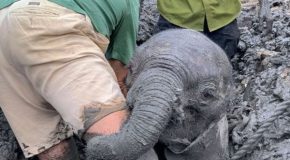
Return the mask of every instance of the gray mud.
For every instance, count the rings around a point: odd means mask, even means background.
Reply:
[[[15,137],[8,124],[5,118],[1,109],[0,110],[0,160],[14,160],[18,159],[18,155],[19,151]]]
[[[258,4],[258,0],[242,0],[243,6],[243,10],[238,20],[241,32],[241,37],[239,45],[239,55],[232,58],[232,63],[234,68],[235,88],[235,96],[233,97],[232,106],[228,112],[230,143],[230,148],[232,156],[237,151],[274,112],[278,104],[284,101],[290,100],[290,21],[289,0],[269,0],[270,4],[269,13],[261,12],[260,8]],[[254,148],[248,152],[244,160],[290,160],[290,112],[285,111],[265,132]],[[140,19],[141,19],[138,37],[138,42],[141,43],[147,40],[153,34],[155,25],[158,19],[159,15],[156,9],[156,0],[141,0],[142,5]],[[23,154],[19,150],[13,134],[10,129],[0,110],[0,160],[13,160],[18,159]],[[267,17],[272,20],[272,24],[269,28]]]
[[[284,101],[290,100],[290,56],[289,52],[290,46],[290,23],[289,0],[274,0],[270,1],[270,13],[273,20],[273,24],[268,33],[265,33],[268,27],[267,20],[260,22],[259,7],[257,1],[250,0],[244,3],[243,11],[238,20],[241,32],[241,37],[239,45],[241,55],[235,57],[232,61],[235,70],[234,75],[236,86],[236,96],[233,100],[233,106],[229,112],[228,116],[230,128],[231,145],[232,153],[238,150],[245,142],[274,112],[278,104]],[[290,159],[290,113],[285,111],[282,115],[279,116],[264,134],[257,144],[244,159],[249,160],[286,160]]]
[[[141,4],[140,11],[140,19],[139,30],[137,38],[138,43],[142,43],[148,39],[152,36],[155,30],[155,26],[157,23],[159,16],[159,12],[158,14],[156,0],[140,0],[140,6]]]

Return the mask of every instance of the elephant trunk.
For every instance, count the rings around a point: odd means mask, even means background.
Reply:
[[[87,150],[87,160],[135,160],[151,148],[157,142],[160,135],[167,125],[172,113],[172,109],[176,99],[175,96],[176,89],[181,88],[181,83],[176,76],[166,69],[151,69],[140,74],[128,94],[128,103],[134,107],[130,116],[127,122],[119,133],[113,135],[96,137],[89,142]]]

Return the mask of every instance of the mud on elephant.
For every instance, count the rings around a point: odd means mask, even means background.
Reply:
[[[130,88],[127,98],[127,104],[132,110],[130,117],[120,132],[110,136],[101,136],[95,137],[88,142],[87,153],[87,160],[134,160],[147,151],[159,140],[166,146],[166,152],[167,159],[174,159],[178,160],[195,159],[201,160],[205,159],[216,160],[226,159],[226,144],[220,144],[221,136],[216,132],[224,132],[219,130],[220,128],[227,129],[226,125],[222,127],[215,125],[220,123],[226,112],[231,91],[232,79],[232,70],[231,65],[222,49],[200,33],[192,30],[182,29],[175,29],[162,32],[154,36],[138,48],[134,57],[130,63],[129,67],[130,71],[127,79],[127,83]],[[211,135],[210,142],[206,142],[207,137]],[[208,158],[209,153],[217,158]],[[224,117],[222,123],[226,122]],[[213,149],[220,148],[220,150]]]

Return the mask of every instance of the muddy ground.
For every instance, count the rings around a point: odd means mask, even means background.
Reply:
[[[290,4],[289,0],[269,0],[269,11],[266,6],[261,12],[258,0],[242,0],[243,6],[243,11],[238,19],[241,35],[239,46],[239,54],[231,60],[234,68],[235,93],[232,99],[232,104],[228,111],[228,117],[230,129],[230,147],[231,155],[241,150],[241,146],[245,145],[249,139],[254,140],[253,148],[246,148],[248,154],[242,159],[247,160],[290,160],[290,110],[283,110],[278,114],[273,122],[265,122],[278,110],[280,102],[290,101],[290,56],[289,52],[290,48]],[[21,155],[14,137],[8,125],[3,116],[2,112],[0,112],[0,160],[11,160],[20,159]],[[141,43],[148,39],[152,34],[159,15],[156,9],[156,0],[141,0],[142,5],[141,14],[140,31],[138,37],[138,43]],[[252,138],[261,126],[266,124],[270,127],[264,127],[261,138]]]
[[[270,9],[266,19],[263,19],[263,11],[260,11],[257,1],[250,0],[244,2],[243,11],[238,20],[241,33],[241,37],[239,45],[240,51],[240,56],[235,57],[232,61],[234,68],[234,76],[236,87],[236,96],[233,100],[233,105],[228,114],[228,118],[230,123],[230,132],[232,153],[239,149],[257,130],[261,125],[265,125],[269,119],[278,109],[280,102],[290,101],[290,56],[289,52],[290,46],[290,23],[289,0],[270,0]],[[249,148],[249,154],[243,159],[250,160],[290,160],[290,111],[283,110],[268,128],[265,128],[264,133],[260,139],[255,139],[256,143],[253,150]],[[272,20],[273,22],[270,28],[266,22]]]

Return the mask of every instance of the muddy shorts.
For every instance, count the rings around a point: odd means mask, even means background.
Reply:
[[[124,109],[125,100],[119,88],[115,74],[105,57],[104,53],[108,45],[109,40],[101,34],[95,32],[89,18],[84,15],[79,14],[48,1],[44,0],[22,0],[16,2],[7,8],[0,11],[0,105],[24,153],[25,157],[31,157],[49,148],[74,134],[82,133],[94,123],[109,114]]]

